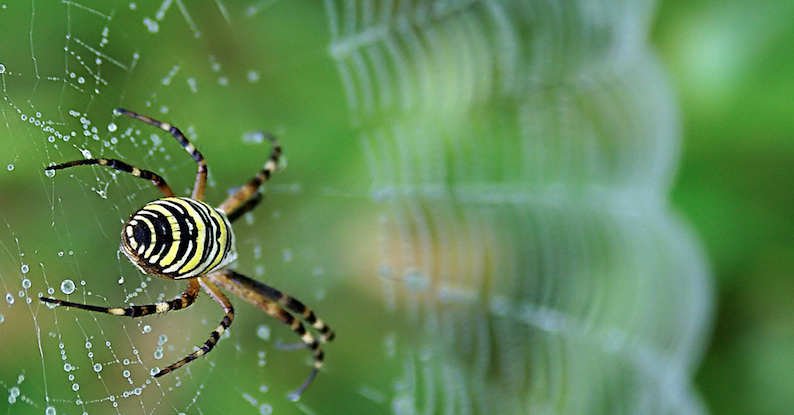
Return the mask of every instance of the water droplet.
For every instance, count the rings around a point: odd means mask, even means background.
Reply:
[[[86,349],[91,349],[92,347],[92,343],[90,341],[86,341],[85,346]]]
[[[191,77],[192,78],[188,78],[187,81],[189,87],[192,92],[196,93],[198,89],[197,87],[197,83],[196,79]]]
[[[259,80],[261,76],[259,72],[254,70],[250,70],[247,75],[247,77],[248,81],[253,83],[258,81]]]
[[[73,370],[73,366],[71,364],[67,363],[65,363],[63,367],[64,371],[67,372],[71,372],[69,371]]]
[[[73,281],[68,279],[66,279],[61,283],[60,288],[63,293],[69,295],[67,294],[72,294],[75,290],[75,285]]]
[[[2,64],[0,64],[0,74],[4,73],[6,69],[6,67]],[[5,5],[3,5],[3,8],[5,8]]]
[[[164,335],[160,335],[158,340],[158,344],[161,345],[165,344],[168,340],[167,336],[163,334]]]
[[[151,330],[151,326],[147,325],[146,324],[143,328],[143,333],[150,333],[152,329]]]
[[[55,170],[45,170],[45,176],[51,178],[55,176],[56,172]]]
[[[81,152],[83,156],[83,157],[88,159],[93,158],[92,155],[92,153],[87,149],[82,149]]]
[[[97,363],[93,365],[93,369],[96,373],[100,373],[102,371],[103,367],[100,363]]]
[[[162,140],[158,135],[154,134],[153,133],[150,137],[153,146],[156,147],[160,146],[162,144]]]
[[[15,167],[14,164],[8,164],[7,167],[7,169],[9,172],[14,170]]]
[[[4,315],[2,314],[0,314],[0,323],[3,323],[4,321]]]
[[[128,378],[130,375],[130,371],[128,370],[124,370],[122,374],[123,377]]]
[[[148,29],[151,33],[157,33],[159,30],[159,24],[155,21],[152,20],[147,17],[147,18],[142,19],[144,24]]]
[[[110,123],[108,126],[108,131],[113,132],[115,132],[117,129],[118,128],[116,124],[114,123]]]
[[[260,325],[257,330],[257,337],[258,337],[263,340],[268,341],[270,340],[270,330],[269,326],[265,325]]]
[[[14,298],[12,294],[8,292],[5,298],[9,305],[14,304]]]
[[[22,282],[22,287],[25,289],[29,289],[32,285],[31,281],[29,279],[25,278]]]
[[[51,406],[48,406],[45,411],[45,415],[56,415],[56,413],[57,413],[55,408]]]
[[[163,358],[163,352],[162,347],[158,347],[155,351],[153,355],[154,355],[155,359],[159,359],[158,360]]]
[[[85,78],[81,76],[77,80],[78,84],[82,84],[85,83]]]
[[[25,274],[29,272],[29,266],[26,264],[22,264],[20,269],[23,274]]]
[[[80,387],[79,388],[79,384],[76,383],[72,385],[73,392],[74,391],[78,391]]]

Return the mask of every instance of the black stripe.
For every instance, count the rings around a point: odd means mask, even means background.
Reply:
[[[184,207],[175,202],[163,201],[158,205],[161,205],[171,213],[179,227],[180,235],[180,241],[174,241],[172,232],[172,243],[178,243],[176,255],[173,263],[164,268],[172,267],[175,264],[180,263],[182,258],[189,258],[195,255],[195,247],[189,251],[189,240],[195,240],[195,218],[188,214]],[[185,273],[180,273],[178,269],[172,273],[176,278]],[[191,235],[190,228],[192,224],[194,230]],[[193,271],[189,269],[187,272]]]
[[[202,222],[205,226],[204,234],[206,235],[204,243],[204,250],[200,261],[201,273],[204,273],[207,269],[209,265],[217,256],[223,254],[222,249],[218,244],[218,241],[216,236],[220,225],[210,215],[208,211],[208,206],[197,203],[192,199],[188,201],[194,206],[200,217]],[[213,255],[213,247],[217,248],[217,252]]]

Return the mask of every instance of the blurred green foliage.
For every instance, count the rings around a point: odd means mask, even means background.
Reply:
[[[661,3],[653,39],[666,63],[680,98],[684,129],[684,152],[677,182],[672,195],[674,205],[688,218],[700,235],[712,262],[719,293],[717,320],[713,339],[696,381],[714,414],[780,414],[794,411],[794,261],[794,110],[794,3],[787,1],[687,1],[669,0]]]

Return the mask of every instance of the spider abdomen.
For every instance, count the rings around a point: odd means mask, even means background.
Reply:
[[[233,231],[226,214],[201,201],[189,198],[177,197],[168,197],[150,202],[132,215],[123,228],[121,238],[121,250],[142,272],[173,279],[182,279],[200,276],[221,268],[232,262],[237,256]]]

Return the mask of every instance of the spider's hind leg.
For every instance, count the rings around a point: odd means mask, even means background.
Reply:
[[[305,382],[297,389],[289,395],[291,400],[297,400],[314,379],[324,363],[324,353],[319,345],[334,338],[334,333],[323,321],[317,318],[312,310],[297,300],[267,285],[230,270],[221,270],[209,274],[204,277],[232,293],[288,326],[303,342],[304,347],[311,350],[314,360],[313,367]],[[304,320],[320,333],[319,339],[307,331],[301,319]],[[290,313],[295,313],[297,317]]]

